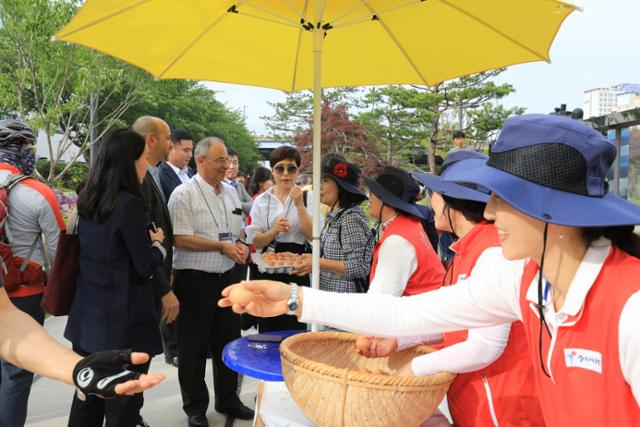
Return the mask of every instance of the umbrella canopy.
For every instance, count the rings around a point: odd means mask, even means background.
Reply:
[[[432,85],[448,79],[512,64],[544,60],[549,61],[550,46],[562,22],[577,7],[557,0],[238,0],[87,0],[83,7],[57,35],[59,39],[87,46],[141,67],[160,79],[196,79],[268,87],[291,92],[313,87],[313,208],[313,288],[319,287],[320,183],[320,104],[322,87],[397,84]]]
[[[549,49],[561,23],[576,7],[572,5],[555,0],[316,0],[179,0],[88,0],[73,19],[56,35],[60,39],[90,47],[139,66],[158,78],[208,80],[275,88],[290,92],[313,87],[313,29],[319,25],[324,33],[321,80],[323,87],[392,84],[413,84],[430,85],[459,76],[518,63],[549,60]],[[316,17],[316,3],[320,3],[320,16]]]

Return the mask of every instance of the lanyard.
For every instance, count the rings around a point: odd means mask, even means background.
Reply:
[[[200,185],[196,178],[195,182],[199,189],[203,199],[219,231],[220,227],[212,210]],[[225,218],[225,224],[227,230],[229,227],[228,219],[227,215],[226,204],[224,200],[224,190],[222,190],[222,199],[223,207]]]
[[[267,226],[268,230],[271,227],[269,219],[271,206],[271,197],[270,197],[268,202],[267,211]],[[293,199],[289,196],[288,196],[290,199],[284,214],[283,218],[287,218],[288,216],[289,210],[293,201]],[[271,194],[269,196],[276,197]]]

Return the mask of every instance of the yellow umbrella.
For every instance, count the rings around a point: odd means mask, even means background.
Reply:
[[[314,212],[313,237],[313,286],[317,289],[319,282],[319,259],[320,103],[321,87],[393,84],[411,84],[430,85],[463,75],[518,63],[548,60],[550,46],[562,22],[577,7],[556,0],[238,0],[88,0],[68,24],[56,35],[59,39],[87,46],[134,64],[162,79],[197,79],[268,87],[289,91],[314,88],[313,197]]]

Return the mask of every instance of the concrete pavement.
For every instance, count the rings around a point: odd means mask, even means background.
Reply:
[[[165,363],[163,355],[158,355],[152,361],[150,371],[166,375],[166,380],[158,386],[145,393],[145,401],[142,413],[145,420],[153,427],[180,427],[187,426],[187,419],[182,409],[182,403],[177,375],[177,369]],[[29,408],[26,426],[31,427],[66,427],[72,397],[74,390],[71,386],[44,378],[37,378],[33,385],[29,402]],[[71,347],[70,343],[63,337],[63,331],[66,324],[67,317],[51,317],[45,323],[45,329],[59,342],[66,346]],[[213,392],[211,363],[208,362],[206,376],[207,384],[212,396],[210,407],[207,416],[209,420],[210,426],[225,426],[225,417],[215,411],[213,407]],[[258,381],[244,376],[240,397],[244,404],[253,408]],[[252,421],[242,421],[236,420],[233,425],[237,427],[248,427],[252,425]]]

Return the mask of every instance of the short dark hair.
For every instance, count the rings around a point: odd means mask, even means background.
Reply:
[[[333,177],[328,174],[324,174],[323,178],[331,180],[335,182],[338,190],[338,195],[337,200],[339,204],[340,208],[344,208],[347,209],[356,206],[360,205],[366,198],[365,196],[352,193],[345,190],[339,185]]]
[[[229,147],[227,147],[227,151],[228,157],[232,156],[239,157],[237,152],[233,149]]]
[[[188,132],[185,129],[179,128],[173,130],[170,137],[173,143],[175,144],[179,144],[181,140],[192,140],[193,142],[193,135]]]
[[[292,146],[282,145],[272,151],[269,158],[270,164],[272,167],[282,160],[293,160],[299,168],[301,161],[301,155],[298,149]]]
[[[486,205],[486,203],[476,201],[453,198],[443,194],[442,197],[446,204],[445,209],[450,208],[461,212],[465,218],[469,221],[476,223],[484,221],[484,212]]]
[[[459,138],[465,138],[465,134],[464,131],[460,130],[457,130],[453,132],[453,137],[454,139]]]
[[[116,206],[119,192],[124,191],[130,193],[143,202],[142,190],[134,162],[143,155],[145,147],[145,139],[138,133],[130,129],[118,129],[107,134],[100,143],[98,153],[94,162],[89,171],[83,187],[79,194],[77,203],[79,215],[85,219],[97,223],[102,223],[112,213]]]
[[[261,185],[265,182],[269,180],[274,180],[271,172],[268,168],[264,167],[259,167],[254,170],[249,183],[249,188],[248,190],[250,195],[253,196],[258,193]]]

